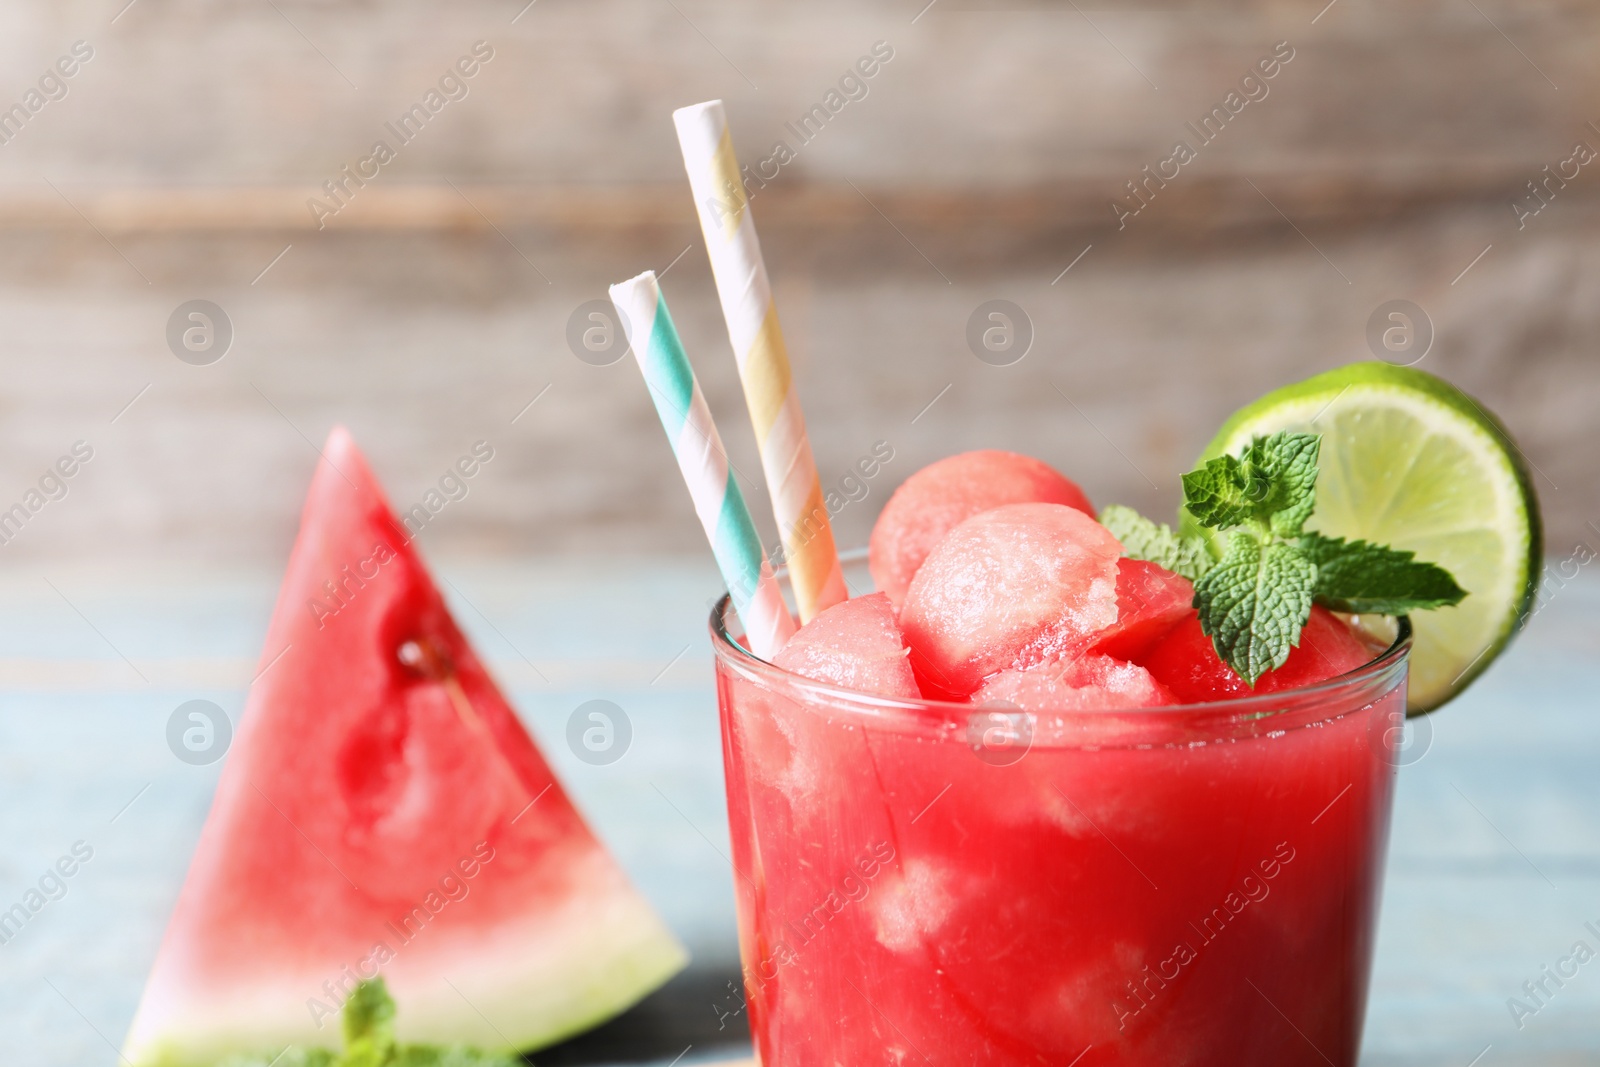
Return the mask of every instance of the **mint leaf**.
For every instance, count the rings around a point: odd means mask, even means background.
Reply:
[[[1183,476],[1187,508],[1202,525],[1219,529],[1257,523],[1281,535],[1297,535],[1315,507],[1315,488],[1320,440],[1318,435],[1284,432],[1254,439],[1238,456],[1225,455],[1208,461],[1202,468]]]
[[[1320,436],[1284,432],[1253,440],[1239,456],[1224,455],[1210,460],[1201,468],[1182,477],[1188,511],[1205,527],[1221,528],[1257,524],[1283,536],[1297,535],[1314,510]]]
[[[1298,642],[1311,610],[1316,567],[1295,545],[1279,541],[1263,542],[1248,532],[1239,531],[1230,536],[1221,561],[1196,582],[1195,602],[1203,631],[1210,636],[1220,658],[1252,687],[1262,674],[1282,666]]]
[[[1110,505],[1101,512],[1099,520],[1123,545],[1125,556],[1149,561],[1192,580],[1197,579],[1215,564],[1202,539],[1181,537],[1165,524],[1158,524],[1146,518],[1131,508],[1120,505]]]
[[[1188,510],[1203,527],[1223,528],[1241,525],[1256,520],[1261,500],[1269,493],[1264,473],[1246,459],[1226,455],[1209,460],[1201,469],[1182,475],[1182,481]]]
[[[1300,537],[1297,547],[1318,566],[1314,593],[1316,602],[1332,610],[1360,614],[1394,615],[1455,605],[1467,595],[1447,570],[1432,563],[1415,560],[1414,553],[1371,544],[1362,540],[1351,542],[1311,532]]]
[[[1281,536],[1297,536],[1315,509],[1315,495],[1321,439],[1319,435],[1281,432],[1253,442],[1251,460],[1263,471],[1269,490],[1262,504],[1260,515],[1268,520],[1273,532]]]

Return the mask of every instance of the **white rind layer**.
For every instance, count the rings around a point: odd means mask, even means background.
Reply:
[[[607,856],[597,849],[591,858],[592,877],[578,881],[591,887],[564,902],[559,911],[532,914],[485,929],[425,929],[381,969],[397,1007],[397,1036],[402,1043],[465,1044],[490,1052],[540,1048],[587,1029],[631,1006],[685,967],[687,952]],[[260,982],[248,990],[216,988],[199,975],[147,989],[122,1050],[124,1067],[213,1067],[229,1054],[264,1052],[269,1059],[289,1044],[338,1050],[341,1042],[338,1016],[314,1011],[313,997],[326,998],[322,983],[337,978],[342,962],[330,962],[323,969],[260,974]]]

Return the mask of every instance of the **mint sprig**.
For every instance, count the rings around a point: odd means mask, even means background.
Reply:
[[[1268,438],[1257,438],[1237,457],[1229,455],[1216,458],[1182,477],[1187,508],[1203,526],[1225,528],[1251,524],[1265,526],[1274,533],[1292,535],[1298,533],[1314,510],[1320,435],[1278,433]]]
[[[1282,666],[1299,640],[1314,603],[1341,612],[1395,615],[1455,605],[1467,594],[1444,568],[1416,559],[1413,553],[1360,541],[1347,541],[1303,529],[1315,511],[1320,435],[1283,432],[1254,439],[1240,454],[1214,458],[1182,478],[1186,508],[1200,525],[1217,532],[1211,539],[1183,536],[1118,505],[1105,509],[1100,520],[1119,538],[1128,557],[1148,560],[1195,581],[1194,602],[1202,628],[1223,661],[1251,686],[1266,672]]]
[[[384,1067],[395,1059],[397,1050],[394,1028],[395,1005],[386,988],[386,983],[380,979],[360,982],[343,1006],[341,1021],[345,1050],[339,1062],[340,1067]]]

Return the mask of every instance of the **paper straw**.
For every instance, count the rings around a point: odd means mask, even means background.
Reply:
[[[736,358],[802,622],[848,597],[822,492],[754,224],[720,99],[674,111],[674,120],[730,338]]]
[[[653,271],[610,287],[610,296],[622,318],[632,348],[738,614],[745,627],[753,653],[768,660],[792,637],[796,625],[786,606],[703,395],[670,316]]]

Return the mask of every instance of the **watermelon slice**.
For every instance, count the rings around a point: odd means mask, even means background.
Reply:
[[[1129,661],[1138,660],[1190,613],[1194,592],[1190,581],[1151,562],[1123,557],[1117,564],[1116,596],[1118,607],[1118,619],[1092,639],[1086,651]]]
[[[911,582],[922,563],[949,531],[966,519],[987,510],[1009,504],[1033,502],[1055,503],[1076,508],[1093,517],[1095,511],[1080,487],[1043,462],[1032,457],[999,450],[979,450],[946,457],[916,471],[891,496],[876,521],[869,539],[869,569],[879,590],[886,593],[898,608],[903,605]]]
[[[1021,710],[1041,714],[1080,711],[1145,708],[1175,703],[1173,696],[1143,667],[1098,654],[1090,654],[1069,663],[1050,662],[1023,670],[1006,670],[990,676],[970,698],[972,704],[1009,704]]]
[[[908,651],[890,599],[881,592],[845,600],[824,610],[798,631],[772,660],[776,666],[808,678],[856,691],[913,700],[921,695],[908,659]]]
[[[410,1043],[473,1045],[489,1051],[539,1047],[586,1028],[630,1006],[683,967],[685,952],[585,824],[458,628],[350,435],[340,427],[332,432],[313,480],[262,661],[204,829],[124,1049],[131,1067],[207,1067],[230,1053],[277,1052],[287,1045],[338,1047],[340,1005],[360,980],[383,974],[398,1006],[398,1039]]]
[[[914,671],[925,695],[963,701],[991,674],[1008,669],[1023,669],[1083,646],[1084,639],[1117,622],[1116,584],[1121,546],[1106,528],[1079,509],[1052,503],[1020,503],[991,509],[960,522],[929,554],[908,588],[900,619]]]

